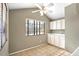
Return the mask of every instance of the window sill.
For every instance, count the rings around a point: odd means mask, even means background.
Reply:
[[[45,34],[41,34],[37,35],[24,35],[27,36],[36,36],[47,35]]]

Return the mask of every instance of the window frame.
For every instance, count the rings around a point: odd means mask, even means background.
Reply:
[[[2,50],[2,49],[6,43],[7,41],[7,7],[6,3],[1,3],[1,16],[0,14],[1,18],[1,21],[0,19],[1,23],[1,33],[0,31],[1,36],[1,40],[0,44],[1,44],[0,50]],[[3,19],[4,14],[5,16]],[[4,8],[5,6],[5,10]],[[5,23],[4,21],[5,19]],[[4,12],[6,13],[3,13]],[[3,25],[4,25],[4,26],[3,27]],[[3,41],[3,39],[4,39],[4,40]]]
[[[35,21],[31,19],[32,20],[27,20],[29,21],[28,25],[29,24],[28,28],[29,30],[28,29],[29,33],[28,35],[34,35],[35,30],[34,29],[35,25],[34,24]],[[33,31],[29,28],[31,27],[30,24],[33,25]],[[30,23],[30,21],[33,21],[33,23]],[[30,33],[31,32],[33,33]]]
[[[40,21],[32,19],[27,18],[26,21],[26,27],[27,25],[26,30],[26,36],[30,36],[41,35],[45,35],[45,21]],[[29,35],[29,21],[32,20],[34,21],[34,35]],[[41,26],[40,22],[44,22],[44,28],[43,26],[44,32],[43,30],[44,34],[40,34],[41,31],[39,30],[41,29],[40,26]],[[39,29],[38,27],[39,25]],[[36,23],[35,24],[35,22],[36,22]]]

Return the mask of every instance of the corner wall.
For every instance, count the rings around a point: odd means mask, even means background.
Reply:
[[[74,3],[70,5],[65,8],[65,13],[66,27],[65,31],[66,37],[66,49],[71,52],[73,52],[79,45],[79,4],[75,3]]]
[[[31,8],[29,9],[20,9],[14,10],[10,10],[9,14],[10,20],[9,18],[10,23],[9,21],[10,25],[10,29],[9,27],[10,33],[9,32],[10,36],[10,42],[9,46],[10,48],[10,52],[9,50],[10,53],[21,50],[35,46],[36,46],[42,43],[47,43],[47,34],[49,31],[49,19],[45,16],[40,16],[40,13],[33,13],[31,12],[37,9],[33,9]],[[26,31],[25,22],[26,18],[30,18],[38,20],[45,21],[46,23],[45,28],[46,34],[44,35],[28,36],[25,35]]]

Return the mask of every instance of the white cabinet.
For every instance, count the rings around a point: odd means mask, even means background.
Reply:
[[[48,34],[48,43],[62,48],[65,48],[65,35],[63,34]]]
[[[54,35],[50,34],[48,34],[48,43],[53,44],[54,44]]]
[[[59,34],[53,34],[55,37],[54,42],[56,43],[53,45],[59,46],[59,37],[60,39]]]
[[[51,29],[56,29],[56,21],[52,21],[54,22],[50,22],[50,29],[53,30]]]
[[[55,40],[55,38],[53,34],[51,34],[51,44],[55,44],[54,40],[55,42],[54,38]]]
[[[52,44],[51,43],[51,34],[48,34],[48,43]]]
[[[50,23],[50,29],[52,30],[56,30],[59,29],[57,30],[65,29],[65,20],[64,19],[60,19],[62,20],[52,21]]]
[[[61,34],[60,37],[59,45],[61,48],[65,48],[65,35],[63,34]]]

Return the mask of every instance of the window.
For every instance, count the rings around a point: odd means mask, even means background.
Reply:
[[[34,35],[34,20],[30,20],[29,23],[29,28],[28,26],[29,30],[29,35]]]
[[[26,19],[26,35],[36,35],[45,34],[45,22],[43,21],[39,21],[31,19]]]
[[[7,17],[7,7],[5,3],[0,3],[0,49],[3,48],[7,40],[7,31],[6,33],[7,29],[6,30],[7,22],[6,24]]]
[[[44,34],[45,28],[44,30],[45,26],[45,23],[44,22],[40,22],[40,34]]]
[[[40,22],[38,21],[36,21],[36,26],[35,31],[36,29],[36,34],[39,35],[40,33]]]
[[[1,12],[0,15],[0,50],[1,48],[1,41],[2,37],[1,39],[2,34],[1,36],[2,29],[1,26],[2,28],[1,23]]]

